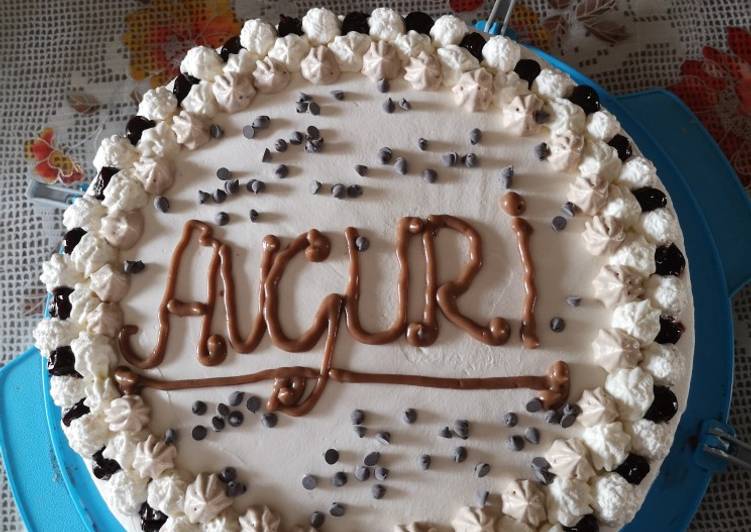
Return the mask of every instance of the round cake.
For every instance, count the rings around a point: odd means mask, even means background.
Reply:
[[[43,265],[42,280],[50,294],[47,317],[35,329],[36,344],[49,365],[51,399],[60,407],[68,444],[84,459],[103,497],[126,530],[361,531],[588,531],[617,529],[632,520],[667,454],[688,394],[693,352],[693,307],[682,234],[669,198],[653,167],[596,94],[508,38],[474,32],[455,16],[402,15],[388,8],[342,16],[316,7],[300,18],[282,16],[278,25],[252,19],[219,50],[198,46],[187,52],[176,80],[146,92],[125,132],[104,137],[94,159],[97,178],[65,212],[62,250]]]

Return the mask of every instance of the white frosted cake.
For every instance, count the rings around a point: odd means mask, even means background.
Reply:
[[[176,81],[146,92],[125,134],[104,137],[93,163],[98,174],[86,193],[64,212],[64,249],[43,265],[42,281],[51,294],[48,316],[35,330],[36,344],[48,362],[52,400],[61,407],[68,444],[83,457],[112,512],[127,530],[360,531],[586,531],[618,529],[635,516],[670,447],[688,392],[693,352],[693,305],[681,230],[659,176],[594,92],[505,37],[474,33],[459,19],[378,8],[369,15],[312,9],[300,19],[283,16],[278,25],[252,19],[220,51],[198,46],[187,53]]]

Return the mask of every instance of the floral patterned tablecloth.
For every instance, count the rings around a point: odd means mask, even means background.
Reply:
[[[196,44],[216,46],[239,31],[243,19],[262,16],[275,23],[279,14],[302,15],[307,8],[323,3],[338,12],[371,9],[383,1],[333,0],[283,0],[263,2],[252,0],[2,0],[0,10],[0,222],[0,366],[31,345],[31,331],[42,310],[44,288],[37,282],[41,261],[55,249],[62,230],[59,211],[33,205],[23,196],[29,179],[74,186],[94,177],[90,159],[102,135],[120,130],[144,91],[173,77],[184,51]],[[520,39],[553,53],[617,94],[658,86],[669,88],[688,104],[719,143],[746,188],[751,186],[751,9],[749,0],[519,0],[510,24]],[[751,474],[732,470],[715,478],[691,527],[695,530],[751,531]],[[746,440],[751,440],[751,287],[738,294],[734,303],[736,323],[736,382],[731,422]],[[471,21],[485,17],[492,3],[479,0],[400,0],[385,3],[405,12],[417,9],[436,15],[452,11]],[[4,476],[0,474],[0,531],[23,529]]]

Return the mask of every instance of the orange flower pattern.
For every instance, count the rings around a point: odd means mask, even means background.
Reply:
[[[52,128],[47,127],[34,139],[27,140],[24,146],[26,158],[37,162],[34,168],[36,174],[46,183],[60,182],[67,185],[82,181],[84,175],[81,166],[59,148],[53,144],[54,132]]]
[[[178,73],[180,63],[187,50],[197,45],[204,45],[216,48],[220,46],[228,39],[239,34],[241,26],[231,6],[230,0],[155,0],[146,6],[130,13],[126,17],[126,31],[123,37],[123,42],[130,52],[129,67],[131,77],[137,81],[148,79],[152,87],[165,84]]]

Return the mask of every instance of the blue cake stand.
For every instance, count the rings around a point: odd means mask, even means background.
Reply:
[[[689,261],[695,308],[696,339],[693,372],[687,409],[680,421],[672,449],[635,520],[624,529],[628,531],[684,531],[697,508],[713,473],[725,467],[724,463],[698,450],[707,438],[706,427],[719,425],[732,432],[726,425],[732,390],[733,368],[733,334],[730,297],[751,278],[751,246],[747,240],[751,223],[751,204],[719,147],[684,104],[668,91],[654,90],[613,98],[598,85],[551,56],[537,50],[552,65],[570,74],[577,81],[597,88],[602,102],[619,120],[647,158],[652,160],[671,196],[684,233]],[[82,460],[68,446],[60,427],[60,412],[48,397],[49,382],[41,355],[32,348],[0,370],[0,448],[19,511],[29,531],[71,531],[122,530],[97,491]]]

